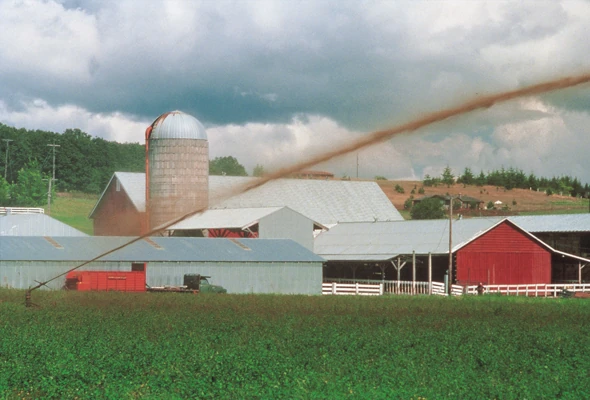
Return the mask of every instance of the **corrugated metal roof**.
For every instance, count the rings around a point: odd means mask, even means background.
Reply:
[[[170,230],[214,229],[227,228],[233,228],[242,229],[250,226],[256,223],[262,218],[275,212],[281,209],[281,207],[267,207],[265,208],[222,209],[220,210],[208,210],[193,216],[170,227]]]
[[[205,128],[197,119],[190,115],[180,111],[173,111],[160,115],[152,124],[153,129],[150,135],[150,140],[155,139],[190,139],[207,140],[207,136]]]
[[[88,235],[45,214],[11,214],[4,216],[0,216],[0,236],[88,236]]]
[[[415,250],[416,254],[448,254],[449,246],[449,220],[415,220],[413,221],[379,222],[369,223],[345,223],[332,227],[329,231],[321,233],[315,240],[314,249],[317,254],[329,260],[386,260],[399,255],[412,254]],[[477,219],[465,219],[453,221],[453,252],[489,229],[499,222],[497,218],[489,219],[479,218]]]
[[[590,213],[586,213],[582,214],[570,214],[548,215],[522,216],[517,216],[509,217],[508,219],[527,231],[532,233],[555,232],[590,232]]]
[[[209,176],[209,201],[211,209],[231,208],[288,207],[321,224],[329,226],[340,222],[375,221],[398,221],[404,219],[381,189],[376,182],[293,179],[280,179],[269,182],[261,186],[218,203],[219,195],[226,195],[236,188],[254,181],[258,178],[225,176]],[[116,172],[115,174],[138,211],[145,212],[145,173],[126,173]],[[97,204],[102,200],[102,195]]]
[[[146,208],[146,198],[145,173],[115,172],[114,176],[118,179],[122,187],[127,194],[134,205],[139,212],[145,212]]]
[[[170,261],[257,262],[323,262],[323,259],[294,241],[285,239],[244,239],[152,237],[147,240],[140,240],[101,259],[107,261],[127,261],[131,262]],[[88,261],[105,252],[123,245],[132,239],[127,237],[53,237],[49,240],[44,237],[7,237],[0,237],[0,260],[5,261]]]

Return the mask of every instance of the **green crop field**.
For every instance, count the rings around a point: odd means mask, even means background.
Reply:
[[[456,298],[410,297],[370,297],[242,295],[193,295],[143,293],[33,292],[33,301],[38,307],[24,308],[24,291],[2,289],[0,293],[0,398],[165,399],[205,398],[226,399],[339,399],[581,399],[590,397],[590,302],[578,299],[505,298],[494,296]]]

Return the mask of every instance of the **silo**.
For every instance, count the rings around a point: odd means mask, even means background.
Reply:
[[[146,130],[146,208],[150,230],[189,212],[206,208],[208,204],[208,189],[209,155],[207,136],[204,126],[195,118],[178,110],[160,115]]]

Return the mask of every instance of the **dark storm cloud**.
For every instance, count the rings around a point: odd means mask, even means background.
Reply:
[[[251,167],[258,162],[238,145],[244,137],[259,153],[257,160],[272,164],[297,158],[297,152],[313,151],[360,134],[409,120],[425,112],[454,105],[470,98],[586,70],[590,64],[590,5],[583,1],[512,2],[418,1],[405,2],[301,1],[233,1],[93,0],[27,1],[0,0],[0,25],[12,35],[0,35],[0,122],[41,129],[71,127],[73,123],[109,139],[141,141],[145,125],[162,113],[177,108],[198,117],[214,134],[223,150],[212,148],[218,155],[243,154],[243,162]],[[527,154],[522,147],[535,132],[542,131],[544,140],[570,153],[573,169],[584,163],[586,148],[566,139],[561,144],[552,132],[580,140],[585,134],[590,100],[587,87],[542,96],[542,102],[515,103],[439,125],[368,151],[368,159],[381,160],[379,165],[365,167],[366,174],[414,177],[456,162],[455,169],[470,165],[486,169],[502,164],[548,166],[546,146]],[[351,160],[331,166],[350,175]],[[467,150],[455,156],[457,142]],[[556,163],[553,167],[566,174],[567,167]]]

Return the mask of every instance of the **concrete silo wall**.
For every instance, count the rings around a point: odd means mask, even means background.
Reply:
[[[149,201],[150,229],[155,228],[180,216],[192,211],[208,207],[208,183],[209,161],[208,141],[192,139],[150,139],[148,155],[149,165]]]

